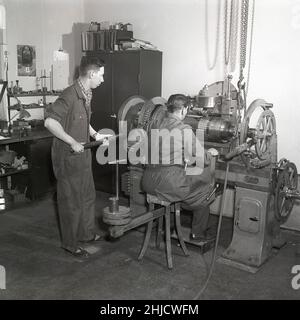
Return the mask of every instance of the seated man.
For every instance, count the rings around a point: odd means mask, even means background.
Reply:
[[[193,175],[188,175],[186,171],[186,152],[182,137],[175,135],[171,143],[170,141],[169,164],[165,164],[165,156],[160,147],[159,154],[159,164],[148,164],[142,178],[142,187],[145,192],[155,195],[162,200],[173,202],[181,202],[182,208],[193,212],[191,239],[197,241],[213,239],[215,237],[207,232],[209,215],[209,203],[206,199],[214,187],[211,183],[210,167],[206,166],[201,174]],[[157,129],[167,129],[170,131],[175,128],[180,130],[181,134],[186,129],[193,130],[188,124],[182,123],[188,111],[187,97],[180,94],[170,96],[167,105],[167,111],[166,116],[159,125]],[[208,152],[204,151],[204,163],[208,165],[212,155],[218,155],[217,150],[211,148]],[[181,158],[181,165],[178,164],[178,157]]]

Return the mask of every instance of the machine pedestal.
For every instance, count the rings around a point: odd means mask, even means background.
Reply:
[[[280,230],[279,225],[274,216],[274,207],[273,198],[269,192],[259,191],[247,188],[237,187],[236,192],[234,226],[233,235],[231,243],[219,259],[218,262],[224,263],[253,273],[257,272],[262,265],[272,255],[272,248],[276,239],[280,239]]]
[[[261,267],[256,267],[247,265],[234,260],[225,258],[224,257],[220,257],[216,260],[219,264],[220,263],[231,266],[232,267],[242,270],[255,274],[260,268]]]

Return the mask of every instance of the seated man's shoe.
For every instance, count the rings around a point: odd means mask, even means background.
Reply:
[[[209,241],[215,239],[215,235],[207,232],[203,232],[205,233],[197,234],[191,233],[190,236],[190,240],[195,241]]]
[[[88,243],[96,242],[104,240],[106,237],[106,235],[100,234],[95,234],[93,238],[91,240],[85,241]]]
[[[88,258],[90,255],[87,251],[80,247],[79,247],[74,251],[67,251],[75,257]]]

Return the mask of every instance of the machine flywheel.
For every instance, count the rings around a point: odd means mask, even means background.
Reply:
[[[278,170],[277,179],[275,190],[275,215],[277,219],[280,223],[286,222],[292,210],[295,200],[295,193],[297,192],[298,180],[297,168],[296,168],[295,164],[284,159],[280,161],[277,170]]]

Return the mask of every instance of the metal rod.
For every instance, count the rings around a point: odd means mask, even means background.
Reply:
[[[117,159],[116,164],[116,199],[118,202],[119,198],[119,162]]]
[[[53,91],[53,73],[54,67],[53,69],[53,64],[51,65],[50,80],[50,91]]]

